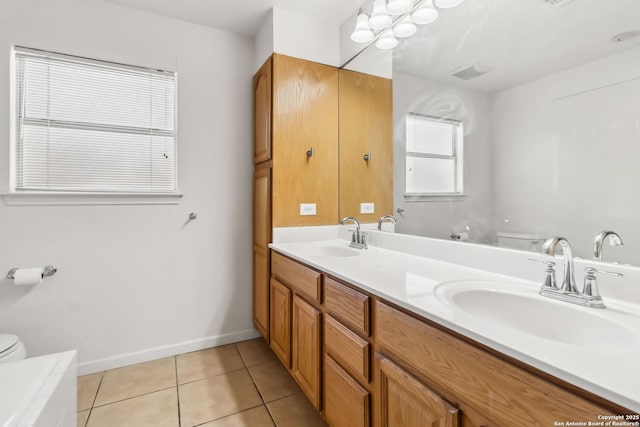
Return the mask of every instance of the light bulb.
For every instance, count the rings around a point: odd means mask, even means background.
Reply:
[[[435,0],[435,5],[440,8],[451,8],[457,6],[463,2],[465,0]]]
[[[387,50],[395,48],[399,44],[398,40],[394,36],[392,30],[388,30],[378,39],[376,43],[376,47],[383,50]]]
[[[401,20],[393,29],[393,35],[400,38],[405,38],[411,36],[417,32],[417,27],[412,21],[410,16],[407,16]]]
[[[369,18],[367,14],[363,13],[360,13],[357,18],[356,27],[351,35],[351,39],[355,42],[360,43],[366,43],[370,41],[375,37],[369,26],[368,22]]]
[[[375,0],[372,13],[369,19],[369,26],[374,30],[379,30],[388,27],[392,22],[391,16],[387,13],[386,6],[386,0]]]
[[[431,23],[435,21],[439,17],[439,12],[435,9],[433,5],[432,0],[428,0],[411,14],[412,21],[416,24],[423,25]]]
[[[409,11],[413,6],[413,0],[389,0],[386,7],[387,12],[392,15],[400,15],[405,13]]]

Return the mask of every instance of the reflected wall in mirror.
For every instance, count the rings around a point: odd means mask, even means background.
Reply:
[[[394,209],[403,210],[395,229],[399,232],[448,239],[453,237],[471,242],[538,251],[544,238],[560,235],[569,239],[577,256],[592,259],[594,237],[603,230],[615,230],[626,244],[614,247],[604,244],[603,260],[640,265],[640,189],[640,37],[614,36],[640,29],[640,3],[636,0],[583,0],[563,1],[555,6],[543,0],[467,0],[456,8],[440,10],[440,20],[421,27],[413,37],[404,40],[389,54],[371,45],[347,67],[363,71],[376,60],[385,69],[392,54],[394,138]],[[464,130],[464,193],[459,195],[427,195],[419,198],[406,192],[406,121],[411,113],[461,122]]]

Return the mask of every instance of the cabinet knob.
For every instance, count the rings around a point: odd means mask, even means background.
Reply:
[[[366,153],[365,153],[363,157],[363,158],[367,163],[371,158],[371,153],[370,151]]]
[[[315,148],[311,147],[306,151],[306,156],[309,158],[314,156],[314,149]]]

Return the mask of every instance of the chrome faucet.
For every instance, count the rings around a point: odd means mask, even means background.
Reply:
[[[353,222],[356,226],[356,230],[352,233],[352,237],[351,242],[349,246],[354,248],[361,249],[367,249],[366,241],[365,236],[360,230],[360,224],[358,220],[354,217],[348,216],[339,221],[339,225],[345,225],[349,221]]]
[[[594,308],[606,308],[598,290],[596,274],[599,273],[621,277],[620,273],[598,270],[592,267],[586,267],[585,272],[584,283],[582,292],[579,292],[575,284],[573,268],[573,254],[571,246],[565,238],[561,237],[553,237],[546,240],[542,247],[542,252],[547,255],[554,256],[558,245],[561,247],[564,260],[564,277],[561,285],[558,289],[555,282],[555,263],[551,261],[541,261],[530,258],[530,261],[540,262],[546,265],[546,276],[545,281],[539,291],[540,295],[545,296],[563,301]]]
[[[385,215],[380,218],[378,222],[378,231],[382,231],[382,224],[385,222],[390,222],[393,224],[397,223],[397,221],[395,217],[391,215]]]
[[[552,237],[545,241],[542,247],[542,252],[553,257],[559,244],[562,250],[564,270],[562,283],[559,289],[561,292],[570,293],[579,293],[575,283],[575,279],[573,269],[573,250],[567,239],[563,237]]]
[[[608,239],[610,244],[613,246],[625,245],[624,244],[621,238],[617,233],[613,231],[608,231],[606,230],[601,232],[596,236],[594,240],[593,251],[593,259],[598,261],[602,261],[602,250],[604,241]]]

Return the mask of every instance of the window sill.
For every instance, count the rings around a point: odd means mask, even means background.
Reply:
[[[109,193],[89,192],[85,193],[81,192],[46,192],[22,191],[1,194],[6,206],[32,206],[55,205],[173,205],[178,204],[183,194],[179,193]]]
[[[439,194],[418,194],[414,193],[412,194],[404,194],[404,200],[407,202],[462,202],[468,196],[463,193]]]

